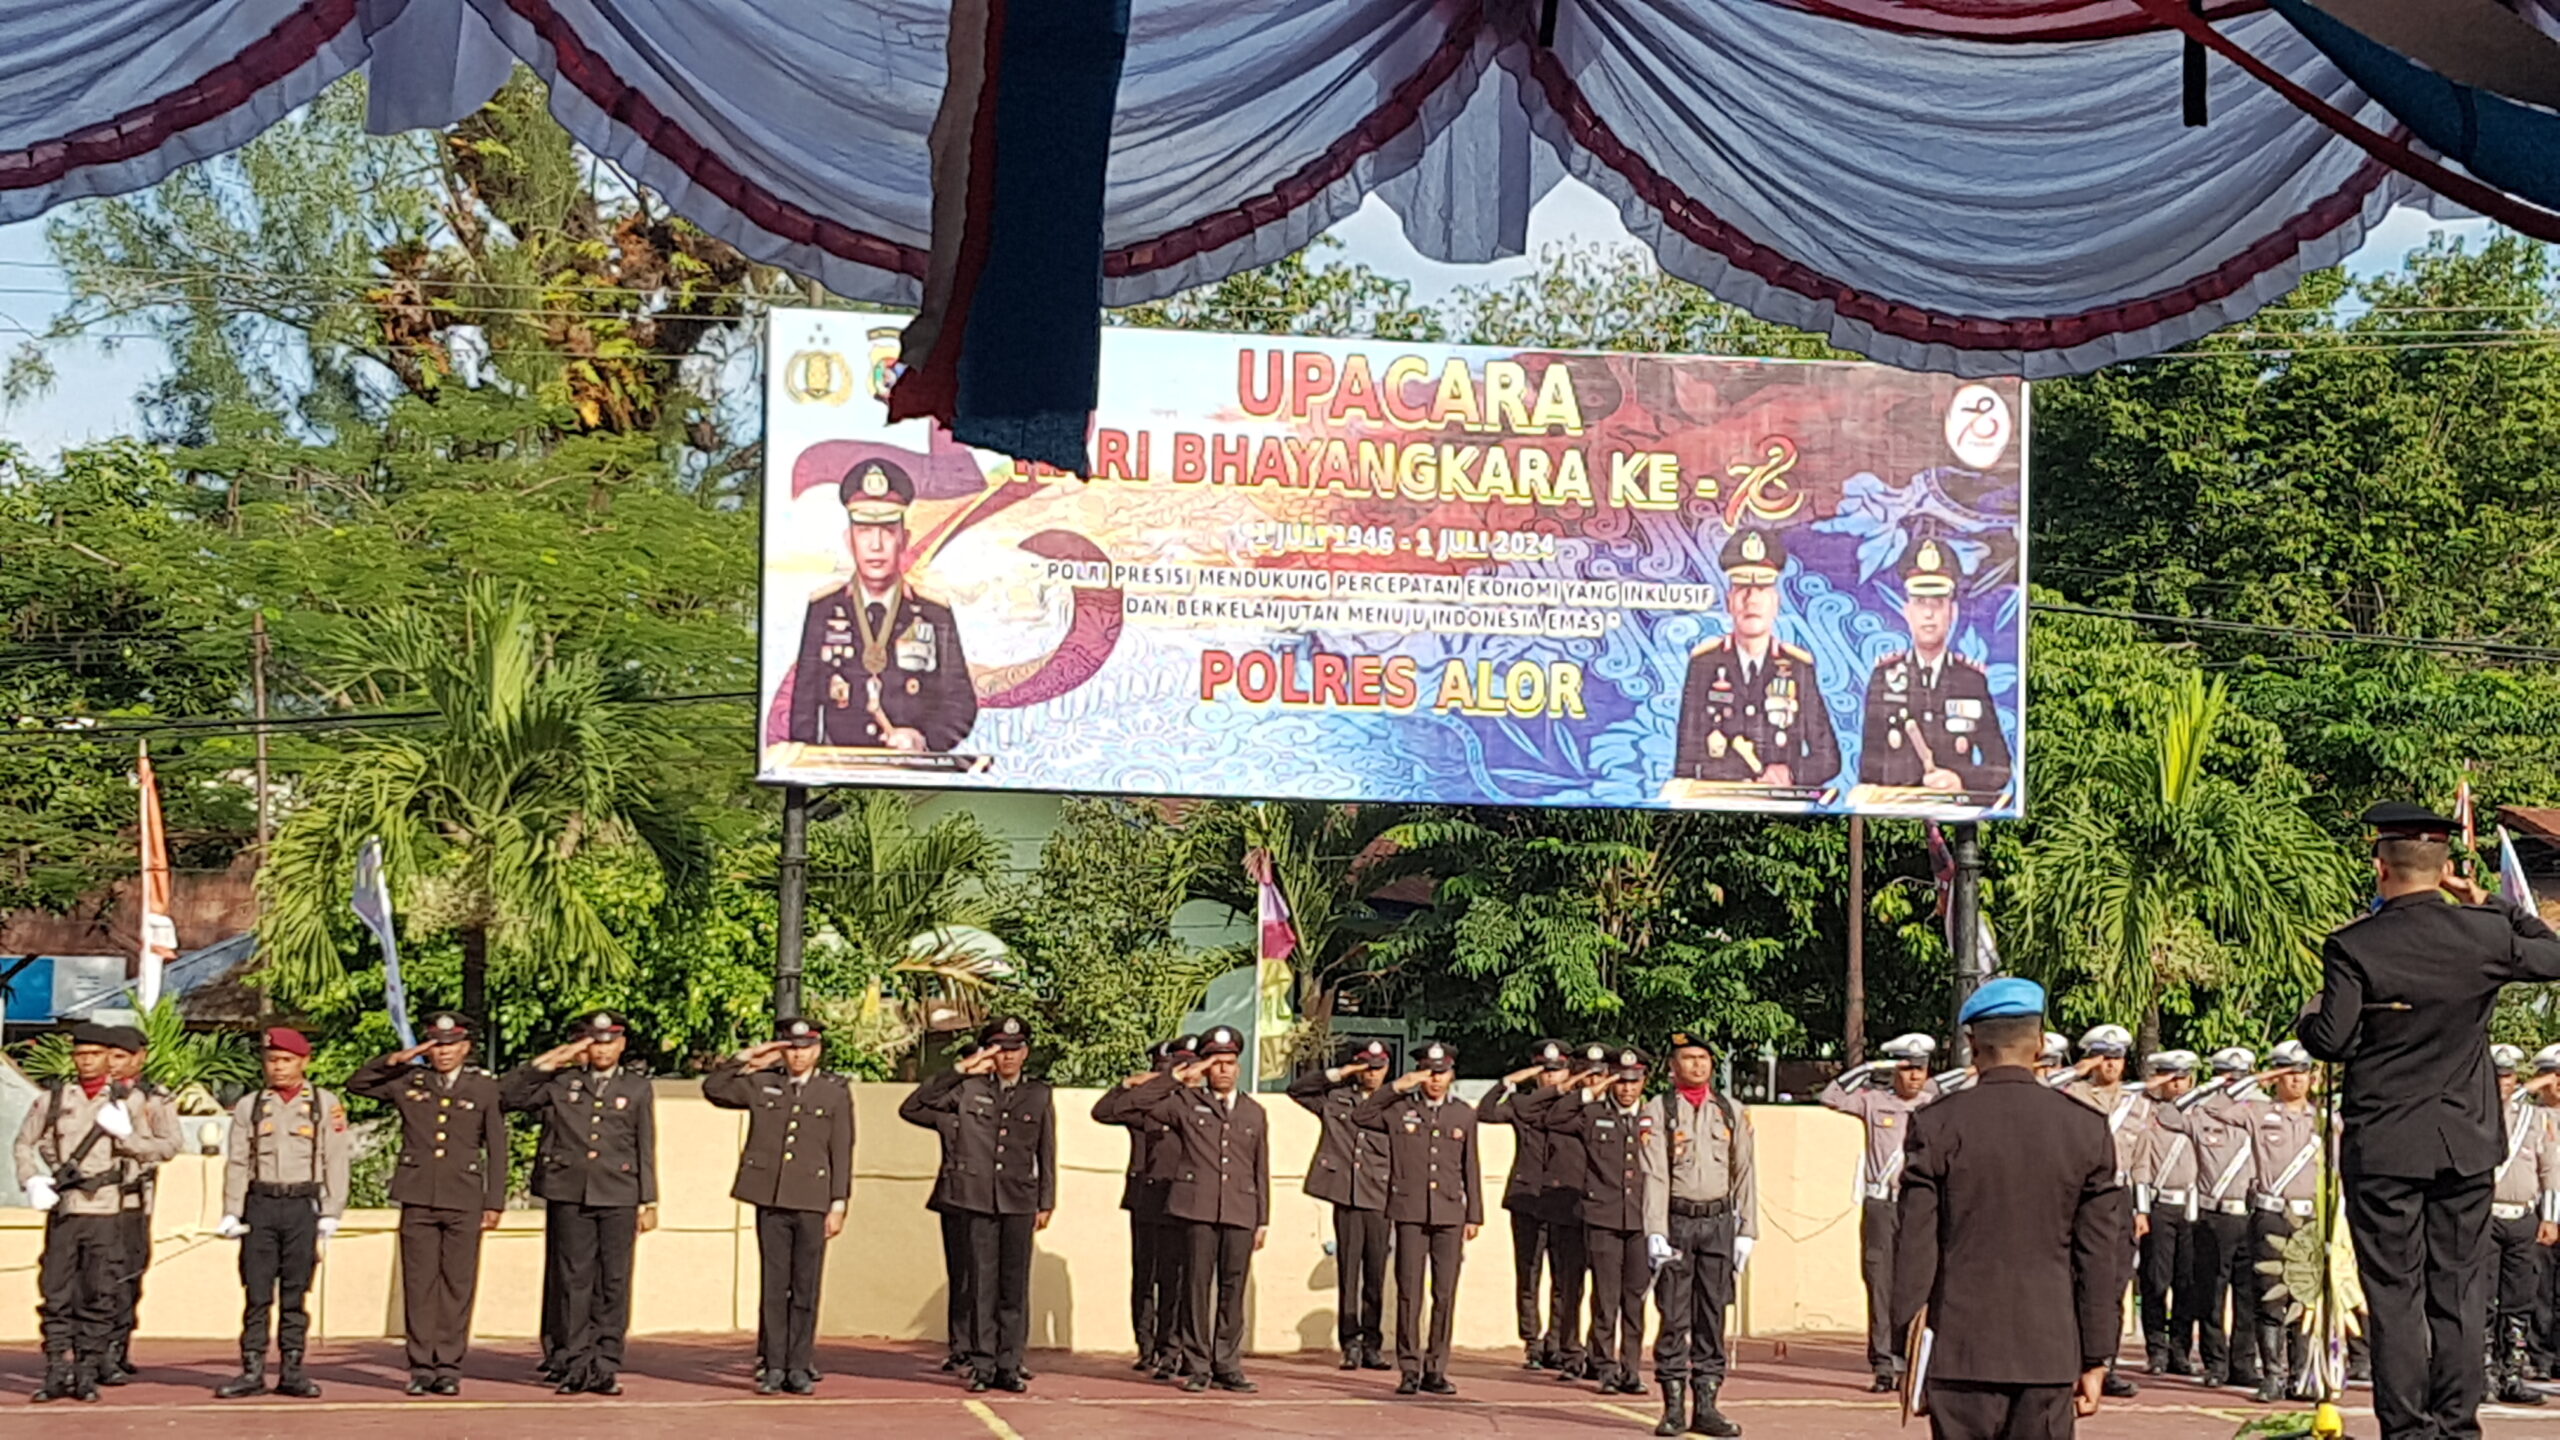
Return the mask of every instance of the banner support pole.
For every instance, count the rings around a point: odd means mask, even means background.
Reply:
[[[1954,950],[1952,1015],[1960,1013],[1981,982],[1979,884],[1982,873],[1978,824],[1967,822],[1952,826],[1952,851],[1954,860],[1953,905]],[[1954,1024],[1952,1038],[1956,1064],[1960,1067],[1972,1063],[1970,1049],[1961,1024]]]
[[[806,902],[807,832],[809,793],[805,786],[789,786],[784,789],[780,857],[778,869],[778,913],[774,1000],[776,1019],[801,1015]]]
[[[1843,1053],[1846,1066],[1854,1067],[1864,1062],[1866,994],[1864,941],[1864,865],[1866,834],[1864,816],[1852,814],[1848,821],[1848,885],[1847,968],[1845,982]]]

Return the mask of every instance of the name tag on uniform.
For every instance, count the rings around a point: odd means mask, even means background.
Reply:
[[[938,667],[938,639],[932,622],[919,619],[902,635],[895,648],[895,663],[899,669],[914,672],[928,672]]]
[[[1876,1123],[1881,1128],[1891,1128],[1896,1122],[1893,1116],[1877,1116]]]

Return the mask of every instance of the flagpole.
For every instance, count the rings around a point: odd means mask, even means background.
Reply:
[[[1981,867],[1978,824],[1967,822],[1953,826],[1954,873],[1952,903],[1955,959],[1953,977],[1953,1013],[1959,1016],[1981,981],[1979,886]],[[1953,1025],[1954,1059],[1959,1068],[1970,1064],[1972,1056],[1961,1023]]]

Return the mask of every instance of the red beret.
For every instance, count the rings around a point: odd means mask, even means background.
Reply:
[[[282,1051],[306,1058],[312,1053],[309,1040],[297,1030],[285,1027],[273,1027],[265,1032],[262,1049],[272,1051]]]

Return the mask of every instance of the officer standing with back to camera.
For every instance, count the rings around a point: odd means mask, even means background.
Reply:
[[[1677,1031],[1671,1037],[1672,1089],[1647,1102],[1651,1134],[1644,1146],[1648,1260],[1655,1270],[1660,1327],[1655,1350],[1656,1374],[1665,1404],[1656,1435],[1739,1436],[1742,1428],[1719,1410],[1718,1397],[1729,1370],[1724,1319],[1758,1232],[1753,1134],[1743,1107],[1714,1086],[1714,1053],[1702,1039]]]
[[[389,1105],[400,1122],[400,1148],[388,1189],[400,1209],[399,1246],[409,1396],[456,1394],[470,1334],[484,1232],[497,1228],[506,1206],[511,1151],[498,1082],[485,1071],[468,1065],[473,1036],[471,1021],[447,1010],[428,1017],[419,1044],[370,1060],[349,1077],[346,1091]]]
[[[1389,1162],[1386,1134],[1360,1127],[1352,1112],[1384,1084],[1392,1057],[1384,1040],[1350,1041],[1337,1065],[1308,1071],[1291,1080],[1288,1096],[1320,1119],[1320,1138],[1305,1181],[1305,1192],[1331,1205],[1337,1276],[1337,1332],[1342,1351],[1341,1369],[1385,1370],[1382,1323],[1386,1271],[1392,1246],[1392,1230],[1386,1214]]]
[[[107,1365],[99,1369],[98,1384],[118,1387],[139,1373],[131,1358],[131,1342],[137,1326],[143,1279],[152,1259],[157,1173],[162,1162],[127,1157],[120,1186],[120,1279],[117,1312]],[[143,1132],[166,1136],[173,1155],[184,1143],[174,1095],[166,1088],[146,1077],[149,1037],[140,1027],[121,1026],[115,1029],[122,1048],[110,1048],[110,1077],[127,1088],[128,1104]]]
[[[571,1039],[503,1076],[500,1087],[505,1108],[536,1114],[542,1127],[532,1189],[544,1201],[550,1253],[557,1258],[563,1329],[554,1366],[557,1393],[618,1395],[631,1305],[633,1263],[637,1236],[655,1228],[658,1196],[653,1091],[645,1070],[627,1061],[628,1027],[612,1012],[596,1010],[583,1018]]]
[[[1056,1132],[1052,1087],[1025,1074],[1032,1031],[1019,1017],[999,1017],[981,1029],[978,1049],[951,1070],[924,1082],[900,1104],[901,1119],[936,1131],[950,1124],[931,1205],[961,1216],[969,1295],[964,1348],[970,1392],[1027,1390],[1023,1359],[1028,1339],[1028,1300],[1033,1234],[1048,1225],[1056,1204]]]
[[[2153,1053],[2145,1062],[2152,1120],[2139,1141],[2132,1173],[2139,1306],[2149,1375],[2195,1375],[2194,1342],[2201,1305],[2195,1260],[2199,1178],[2195,1142],[2177,1118],[2176,1102],[2191,1088],[2198,1058],[2192,1051],[2172,1050]]]
[[[1923,1310],[1930,1340],[1918,1399],[1928,1412],[1933,1440],[2066,1440],[2100,1406],[2107,1361],[2116,1352],[2130,1248],[2117,1176],[2119,1159],[2103,1122],[2090,1108],[2034,1082],[2045,991],[2032,981],[2011,977],[1982,984],[1960,1011],[1979,1071],[1976,1086],[1931,1105],[1911,1120],[1901,1198],[1893,1314],[1896,1332],[1908,1335]]]
[[[239,1269],[245,1293],[240,1373],[214,1390],[218,1399],[263,1394],[270,1313],[281,1364],[273,1393],[296,1398],[316,1398],[321,1390],[302,1370],[309,1324],[305,1303],[322,1247],[336,1230],[347,1204],[351,1144],[342,1101],[305,1080],[311,1042],[297,1030],[277,1026],[265,1032],[262,1051],[263,1087],[238,1101],[226,1145],[224,1211],[217,1233],[240,1241]]]
[[[2332,934],[2324,946],[2322,988],[2297,1021],[2297,1035],[2312,1057],[2346,1064],[2340,1161],[2347,1217],[2367,1302],[2376,1410],[2385,1438],[2476,1434],[2489,1301],[2489,1209],[2502,1140],[2496,1087],[2487,1055],[2487,1024],[2505,984],[2560,980],[2560,938],[2524,905],[2492,908],[2478,885],[2447,870],[2452,821],[2418,807],[2389,803],[2370,809],[2379,908]],[[2430,1345],[2430,1329],[2455,1343]]]
[[[828,1242],[841,1234],[849,1204],[856,1125],[852,1092],[844,1076],[820,1070],[825,1028],[806,1017],[785,1017],[777,1023],[774,1040],[744,1049],[714,1065],[702,1082],[703,1097],[716,1108],[747,1111],[750,1122],[730,1196],[755,1210],[761,1276],[757,1356],[757,1394],[812,1395],[818,1378],[814,1354],[817,1314]]]
[[[1828,1082],[1817,1098],[1824,1107],[1862,1120],[1866,1134],[1857,1181],[1861,1200],[1861,1268],[1868,1306],[1867,1351],[1874,1393],[1893,1393],[1899,1386],[1901,1339],[1890,1331],[1891,1289],[1904,1147],[1912,1115],[1938,1097],[1928,1072],[1937,1045],[1930,1036],[1914,1033],[1896,1036],[1879,1047],[1879,1059],[1855,1067]]]
[[[2494,1178],[2491,1213],[2496,1309],[2488,1356],[2490,1396],[2501,1404],[2541,1406],[2546,1398],[2528,1382],[2529,1349],[2540,1306],[2550,1245],[2560,1241],[2560,1126],[2553,1123],[2554,1111],[2536,1103],[2537,1096],[2560,1090],[2560,1076],[2543,1076],[2524,1086],[2516,1073],[2525,1056],[2518,1047],[2501,1044],[2490,1050],[2501,1099],[2504,1147]]]
[[[1090,1115],[1097,1123],[1121,1125],[1129,1131],[1129,1155],[1119,1207],[1130,1217],[1131,1321],[1137,1354],[1132,1370],[1147,1374],[1169,1363],[1174,1345],[1173,1322],[1179,1314],[1179,1297],[1165,1281],[1179,1270],[1170,1264],[1171,1252],[1179,1246],[1181,1232],[1168,1222],[1164,1207],[1171,1176],[1161,1173],[1158,1152],[1163,1148],[1164,1128],[1142,1113],[1123,1113],[1125,1107],[1113,1103],[1116,1088],[1099,1095]],[[1179,1041],[1166,1040],[1149,1047],[1149,1069],[1131,1078],[1132,1083],[1166,1073],[1196,1057],[1197,1053],[1174,1059]]]
[[[1515,1121],[1520,1106],[1531,1097],[1560,1095],[1572,1061],[1564,1042],[1544,1038],[1531,1047],[1528,1064],[1503,1077],[1477,1109],[1478,1124],[1511,1127],[1515,1136],[1514,1157],[1501,1202],[1509,1217],[1515,1265],[1515,1310],[1526,1370],[1579,1370],[1583,1351],[1578,1326],[1586,1258],[1582,1251],[1579,1221],[1579,1175],[1569,1197],[1555,1195],[1556,1183],[1550,1172],[1548,1136],[1539,1124]],[[1552,1287],[1552,1304],[1541,1292],[1542,1269]]]
[[[1435,1040],[1418,1048],[1414,1069],[1363,1100],[1353,1112],[1361,1128],[1386,1135],[1389,1154],[1388,1216],[1396,1228],[1398,1395],[1457,1393],[1447,1374],[1464,1243],[1476,1237],[1485,1213],[1475,1109],[1452,1093],[1456,1048]],[[1422,1324],[1426,1268],[1429,1276],[1430,1320],[1427,1339]]]
[[[1632,1046],[1606,1051],[1604,1067],[1576,1073],[1576,1083],[1541,1101],[1529,1115],[1551,1135],[1555,1151],[1571,1150],[1582,1201],[1577,1217],[1589,1264],[1592,1304],[1588,1376],[1599,1381],[1602,1394],[1642,1395],[1641,1354],[1645,1325],[1644,1306],[1652,1275],[1646,1249],[1645,1142],[1651,1137],[1654,1117],[1644,1106],[1644,1090],[1650,1071],[1648,1058]]]
[[[70,1027],[72,1078],[51,1080],[23,1119],[15,1138],[13,1158],[17,1177],[32,1207],[46,1215],[44,1242],[38,1269],[40,1326],[46,1361],[45,1379],[32,1398],[39,1403],[60,1399],[95,1401],[98,1385],[123,1383],[114,1370],[118,1312],[126,1277],[124,1212],[141,1202],[123,1186],[130,1167],[166,1160],[178,1148],[175,1124],[163,1125],[113,1075],[118,1060],[131,1054],[132,1032],[89,1021]]]

